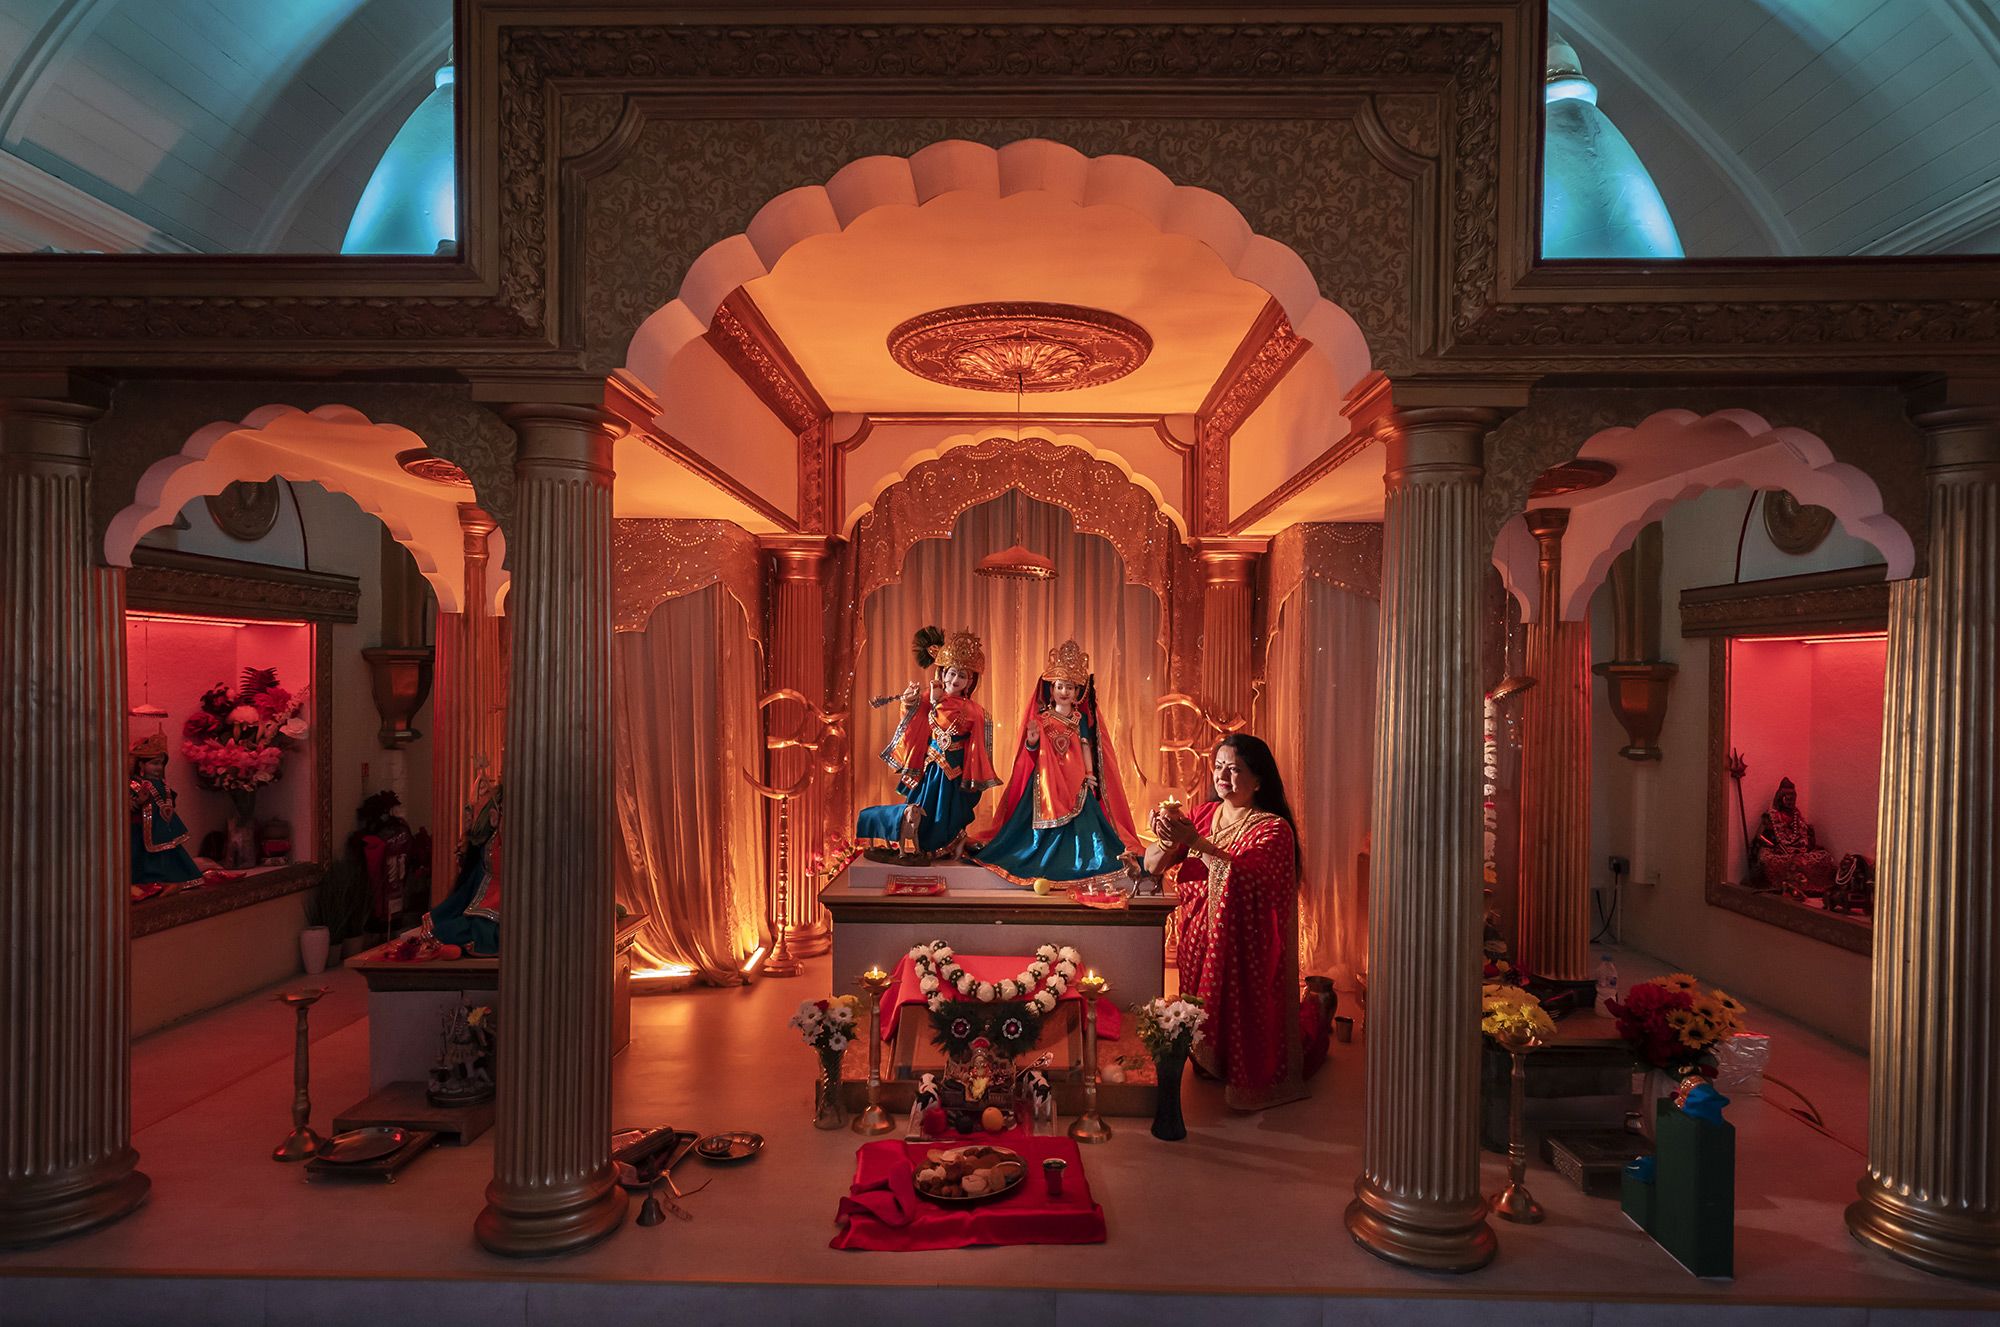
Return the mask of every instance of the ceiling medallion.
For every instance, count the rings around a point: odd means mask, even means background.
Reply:
[[[1575,460],[1549,468],[1537,478],[1530,491],[1530,499],[1547,498],[1595,489],[1607,484],[1617,475],[1617,466],[1607,462],[1591,460]]]
[[[1015,302],[965,305],[931,311],[901,323],[888,334],[887,348],[898,365],[920,378],[950,386],[996,392],[1047,392],[1077,390],[1116,381],[1138,368],[1152,352],[1150,335],[1134,322],[1105,310],[1051,303]]]
[[[399,452],[395,458],[398,466],[413,477],[437,484],[468,489],[473,487],[469,478],[458,465],[422,447]]]

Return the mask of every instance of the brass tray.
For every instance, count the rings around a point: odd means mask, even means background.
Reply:
[[[408,1142],[412,1131],[396,1126],[383,1125],[362,1127],[338,1134],[331,1138],[318,1154],[319,1159],[329,1163],[345,1165],[373,1161],[397,1152]]]
[[[762,1134],[738,1131],[714,1134],[701,1139],[694,1146],[694,1154],[703,1160],[717,1164],[727,1164],[748,1160],[762,1150],[765,1141]]]
[[[1021,1167],[1019,1178],[1002,1189],[977,1195],[945,1196],[928,1192],[920,1185],[915,1186],[917,1195],[926,1201],[950,1207],[965,1207],[991,1202],[1017,1192],[1029,1179],[1026,1160],[1011,1149],[989,1144],[967,1144],[983,1148],[991,1153],[993,1162],[1011,1161]],[[926,1163],[912,1163],[916,1171],[925,1168]]]

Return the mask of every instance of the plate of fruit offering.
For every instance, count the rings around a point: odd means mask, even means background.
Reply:
[[[1018,1188],[1026,1180],[1027,1166],[1018,1153],[1003,1147],[973,1143],[965,1146],[930,1149],[916,1166],[915,1187],[923,1198],[946,1205],[973,1205],[1002,1197]]]

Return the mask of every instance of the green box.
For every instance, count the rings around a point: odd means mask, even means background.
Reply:
[[[1656,1103],[1655,1172],[1651,1185],[1628,1174],[1622,1178],[1621,1204],[1625,1212],[1691,1273],[1704,1278],[1733,1278],[1734,1204],[1734,1128],[1726,1122],[1709,1122],[1686,1115],[1665,1098]]]

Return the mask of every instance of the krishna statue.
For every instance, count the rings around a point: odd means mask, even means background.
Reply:
[[[1119,778],[1111,736],[1098,704],[1089,656],[1073,638],[1048,651],[1045,667],[1030,696],[1011,773],[990,835],[975,850],[978,862],[1010,882],[1046,893],[1055,885],[1121,883],[1128,873],[1121,857],[1142,847]]]
[[[918,866],[960,851],[984,791],[999,784],[992,758],[993,725],[985,710],[972,696],[986,663],[981,639],[968,628],[947,635],[929,625],[915,634],[911,647],[918,668],[931,673],[927,685],[911,682],[900,696],[902,711],[897,728],[880,756],[896,774],[901,802],[861,809],[857,819],[857,839],[870,859]]]

